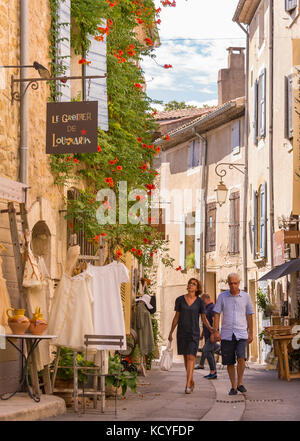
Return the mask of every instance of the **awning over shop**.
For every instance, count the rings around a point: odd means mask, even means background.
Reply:
[[[289,274],[293,273],[297,271],[300,271],[300,259],[294,259],[292,260],[287,262],[281,265],[276,267],[267,273],[258,280],[261,281],[271,279],[277,279],[286,275]]]

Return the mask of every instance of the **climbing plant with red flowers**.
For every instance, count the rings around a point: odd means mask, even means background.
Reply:
[[[143,265],[151,265],[154,254],[160,252],[163,264],[172,266],[173,259],[169,257],[167,243],[150,223],[154,221],[149,210],[146,224],[133,222],[141,210],[134,212],[131,208],[151,195],[155,188],[155,178],[157,174],[153,167],[153,161],[161,149],[151,144],[152,132],[156,128],[151,107],[152,101],[145,92],[143,72],[138,62],[142,56],[155,56],[154,51],[155,42],[158,36],[157,27],[160,9],[155,9],[153,0],[72,0],[72,18],[74,22],[71,43],[75,53],[81,56],[79,63],[89,63],[88,52],[90,41],[88,37],[92,35],[99,45],[103,44],[104,36],[107,40],[107,76],[109,123],[109,132],[98,130],[98,153],[52,156],[52,169],[58,184],[65,184],[76,179],[81,182],[78,199],[68,202],[67,219],[76,218],[76,225],[83,225],[89,239],[96,242],[103,236],[117,257],[129,250]],[[119,214],[120,189],[119,182],[126,182],[127,222],[120,222],[118,215],[116,222],[100,225],[95,214],[100,206],[106,215],[115,210]],[[97,201],[97,192],[103,188],[113,190],[116,196],[115,200]],[[139,197],[129,198],[129,193],[136,189]],[[167,63],[163,68],[171,68]]]

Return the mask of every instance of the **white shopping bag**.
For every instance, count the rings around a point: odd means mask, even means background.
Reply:
[[[173,350],[171,347],[171,343],[169,340],[167,348],[162,352],[162,355],[160,363],[160,369],[163,371],[168,371],[171,369],[173,362]]]

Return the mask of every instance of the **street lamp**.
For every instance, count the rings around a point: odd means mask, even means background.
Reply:
[[[227,174],[226,170],[224,168],[219,171],[218,170],[219,167],[228,166],[229,170],[233,168],[244,174],[246,173],[238,167],[241,167],[246,168],[245,164],[222,163],[221,163],[218,163],[215,168],[215,172],[221,179],[216,189],[215,190],[217,194],[217,203],[219,204],[220,208],[226,201],[228,190],[226,186],[223,181],[223,177]]]

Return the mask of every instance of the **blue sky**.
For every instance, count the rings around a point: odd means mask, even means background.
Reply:
[[[161,100],[165,103],[172,100],[183,101],[200,107],[204,104],[217,105],[217,86],[218,70],[227,67],[227,48],[231,46],[245,47],[245,34],[236,23],[231,22],[239,0],[215,0],[210,2],[203,0],[177,0],[177,7],[163,7],[160,16],[162,21],[158,28],[162,46],[156,49],[156,62],[162,65],[167,64],[172,64],[173,69],[164,69],[156,64],[152,59],[143,60],[143,64],[147,86],[147,93],[151,98]],[[161,6],[160,0],[155,0],[156,6]]]

